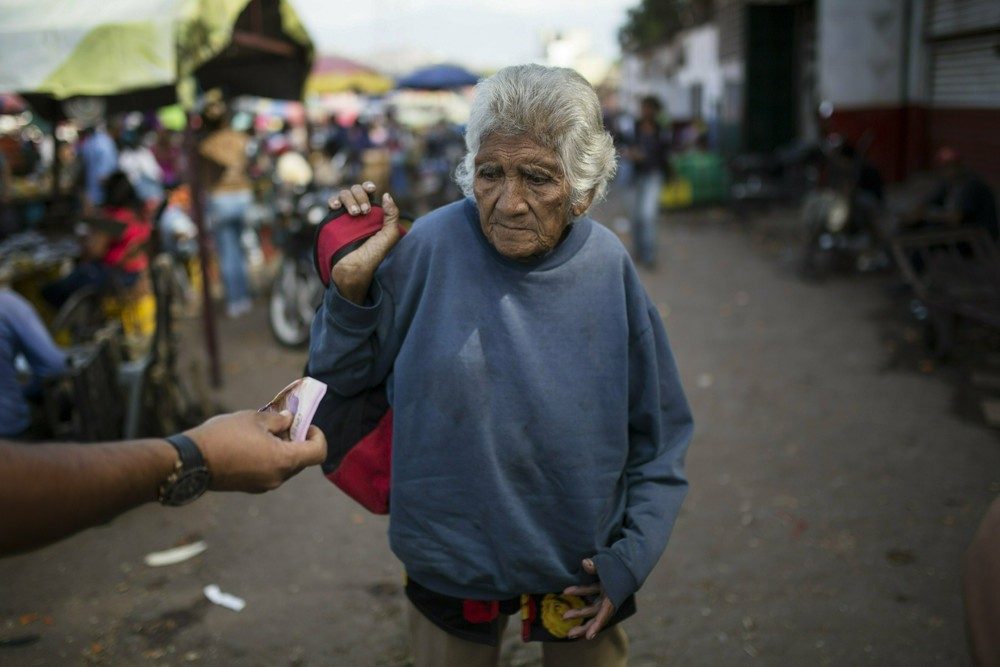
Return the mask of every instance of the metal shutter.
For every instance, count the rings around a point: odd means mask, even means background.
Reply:
[[[1000,107],[1000,34],[965,38],[932,44],[931,91],[931,100],[934,107]]]
[[[970,32],[978,32],[985,29],[994,28],[1000,30],[1000,2],[996,0],[932,0],[928,9],[927,24],[927,35],[932,39]]]
[[[973,108],[1000,107],[1000,0],[931,0],[927,9],[925,32],[931,58],[930,65],[931,102],[934,107]]]

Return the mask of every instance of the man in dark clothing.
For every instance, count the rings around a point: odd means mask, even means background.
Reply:
[[[995,197],[990,187],[977,175],[964,165],[958,152],[949,147],[943,147],[937,152],[936,161],[942,182],[939,188],[919,207],[909,214],[904,222],[906,227],[927,229],[965,225],[984,227],[995,241],[1000,238]]]
[[[663,107],[656,97],[649,96],[641,101],[640,116],[636,123],[631,145],[623,151],[623,156],[632,163],[635,194],[632,222],[632,231],[634,247],[634,258],[636,263],[651,269],[655,267],[657,256],[657,229],[661,191],[669,169],[670,139],[668,130],[661,125],[658,117]]]

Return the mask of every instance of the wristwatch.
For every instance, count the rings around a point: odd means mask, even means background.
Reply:
[[[211,474],[206,465],[203,455],[195,442],[185,435],[181,434],[176,434],[165,438],[177,450],[179,457],[171,474],[159,487],[159,502],[164,505],[171,506],[179,506],[187,504],[197,499],[207,490],[211,482]]]

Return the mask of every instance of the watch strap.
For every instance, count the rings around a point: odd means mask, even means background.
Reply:
[[[174,466],[173,471],[160,486],[158,496],[160,503],[169,506],[180,506],[191,502],[201,496],[208,488],[211,482],[211,475],[207,468],[203,455],[195,442],[184,434],[176,434],[165,438],[176,450],[179,457]]]
[[[179,433],[164,438],[172,444],[179,454],[182,470],[189,470],[199,467],[205,467],[205,463],[203,455],[195,442],[183,433]]]

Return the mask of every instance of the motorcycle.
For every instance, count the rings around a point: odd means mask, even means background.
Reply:
[[[886,215],[881,199],[881,177],[874,168],[864,162],[864,151],[844,148],[834,145],[827,158],[827,178],[833,185],[815,189],[806,196],[802,209],[805,236],[800,271],[806,278],[822,278],[837,266],[852,266],[859,272],[875,271],[889,266],[889,258],[884,250],[879,229],[879,219]]]
[[[328,213],[328,200],[334,194],[334,190],[294,187],[278,194],[276,198],[277,218],[276,239],[282,252],[282,260],[271,286],[269,302],[269,324],[275,340],[283,346],[295,348],[305,345],[309,340],[312,322],[323,296],[324,288],[315,270],[312,252],[316,227]]]
[[[855,268],[862,273],[884,267],[886,258],[877,249],[877,239],[872,229],[875,207],[868,204],[861,204],[856,196],[852,198],[840,192],[825,190],[810,194],[803,205],[803,219],[806,231],[801,268],[802,276],[813,278],[823,278],[844,260],[853,260]]]
[[[823,151],[815,142],[794,143],[777,149],[772,153],[736,155],[729,163],[731,181],[730,194],[734,208],[741,212],[777,204],[799,203],[806,193],[814,189],[818,180],[818,165]]]

